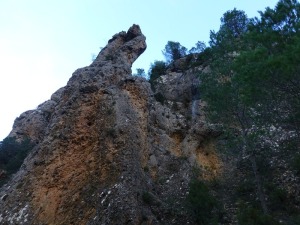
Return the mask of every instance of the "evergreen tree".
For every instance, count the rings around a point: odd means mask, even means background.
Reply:
[[[168,41],[168,42],[165,47],[165,48],[162,52],[166,59],[167,63],[171,63],[171,62],[176,60],[185,56],[187,52],[187,49],[178,42]]]
[[[248,49],[242,52],[235,62],[234,69],[238,75],[234,79],[242,86],[241,90],[244,102],[250,107],[254,108],[261,115],[260,119],[262,123],[272,123],[278,126],[282,126],[288,129],[296,132],[299,139],[300,119],[300,70],[299,66],[300,60],[300,29],[300,4],[294,0],[280,0],[274,9],[267,8],[265,12],[260,12],[261,19],[256,18],[250,22],[249,33],[245,39],[249,45]]]
[[[240,45],[242,44],[237,41],[247,32],[249,20],[248,18],[244,11],[239,11],[241,10],[233,9],[235,10],[228,11],[225,13],[221,19],[221,24],[220,28],[218,32],[212,31],[210,33],[210,39],[209,43],[211,47],[218,47],[217,49],[221,50],[225,50],[234,51],[238,50]]]
[[[153,90],[154,90],[154,86],[157,81],[158,78],[166,73],[167,66],[165,62],[163,61],[155,61],[154,63],[150,65],[150,68],[148,74],[149,77],[149,81]]]
[[[24,160],[35,145],[35,144],[28,139],[24,139],[23,141],[16,141],[16,139],[11,137],[7,137],[1,142],[0,143],[0,170],[4,170],[6,175],[4,178],[0,179],[0,187],[7,182],[7,181],[12,174],[18,171]]]
[[[189,51],[189,53],[200,53],[204,52],[204,51],[206,48],[206,44],[204,42],[198,41],[195,46],[196,47],[192,47]]]
[[[300,51],[299,20],[300,10],[299,3],[295,0],[280,0],[274,9],[267,8],[264,12],[260,12],[261,18],[256,18],[249,20],[243,12],[235,10],[226,12],[221,20],[221,26],[218,32],[212,31],[210,44],[212,55],[209,72],[201,74],[201,89],[203,98],[207,103],[206,113],[211,122],[223,124],[225,130],[233,130],[243,157],[250,160],[256,183],[256,191],[263,213],[268,215],[269,211],[262,185],[262,181],[257,160],[267,153],[263,142],[265,138],[273,138],[267,135],[269,126],[282,127],[286,133],[291,135],[282,140],[283,143],[296,139],[296,150],[300,147],[300,137],[299,133],[300,127]],[[271,142],[277,142],[274,138]]]

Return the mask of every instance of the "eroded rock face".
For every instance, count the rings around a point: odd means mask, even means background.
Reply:
[[[17,118],[10,136],[20,138],[29,137],[38,143],[27,158],[19,171],[8,184],[0,188],[0,197],[6,196],[0,200],[0,224],[159,224],[163,221],[167,224],[185,224],[191,219],[182,206],[187,194],[191,168],[196,163],[206,163],[212,173],[206,175],[213,176],[219,172],[221,166],[216,155],[205,153],[207,137],[213,137],[217,134],[202,121],[198,112],[197,118],[188,119],[187,115],[192,116],[192,106],[183,104],[176,109],[171,104],[163,105],[155,100],[149,83],[145,79],[131,76],[131,65],[146,48],[145,38],[138,25],[134,25],[127,31],[114,35],[90,66],[79,69],[74,72],[67,85],[52,95],[51,99],[42,104],[35,110],[27,111]],[[192,105],[193,96],[189,100]],[[174,209],[181,209],[174,213]]]

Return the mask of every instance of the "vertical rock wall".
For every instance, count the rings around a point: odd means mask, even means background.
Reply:
[[[170,104],[163,105],[155,100],[149,84],[145,79],[131,76],[131,65],[146,48],[145,38],[138,25],[134,25],[127,31],[114,35],[90,66],[79,69],[74,72],[67,85],[53,94],[50,100],[42,104],[35,110],[27,111],[17,118],[10,136],[20,139],[29,137],[37,143],[17,174],[5,185],[0,190],[0,224],[159,224],[163,223],[184,224],[191,220],[183,205],[187,192],[192,167],[196,164],[212,169],[207,171],[207,177],[217,175],[221,169],[220,164],[210,141],[217,133],[202,121],[199,109],[198,99],[193,99],[193,94],[187,96],[189,104],[169,98]],[[172,105],[176,102],[179,106],[176,110]],[[180,87],[186,87],[187,82],[183,82]],[[170,88],[166,88],[165,93],[170,92]],[[181,209],[174,213],[174,209]],[[180,92],[179,83],[177,87]]]

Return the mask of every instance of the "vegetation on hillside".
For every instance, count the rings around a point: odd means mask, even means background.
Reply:
[[[5,171],[5,174],[1,175],[4,177],[0,177],[0,187],[5,183],[12,174],[18,171],[24,160],[30,151],[31,150],[33,149],[34,145],[29,139],[26,139],[20,142],[16,141],[16,139],[11,137],[8,137],[4,139],[4,140],[0,142],[0,169],[1,171]]]
[[[148,74],[153,91],[161,76],[166,74],[168,67],[175,61],[185,57],[189,67],[198,66],[208,69],[198,75],[201,81],[200,90],[202,99],[207,103],[205,107],[205,116],[210,123],[221,125],[223,129],[222,144],[218,145],[223,154],[227,154],[236,158],[235,173],[230,176],[233,189],[224,194],[232,207],[232,213],[237,213],[229,218],[237,219],[226,223],[232,223],[236,222],[241,225],[256,224],[260,225],[277,224],[300,224],[300,201],[290,185],[299,178],[300,172],[300,44],[300,3],[296,0],[279,0],[274,9],[268,8],[260,12],[260,18],[250,18],[242,11],[235,9],[225,12],[222,18],[219,30],[210,32],[209,47],[199,41],[196,46],[189,50],[178,42],[169,41],[162,52],[165,57],[165,61],[155,61],[150,67]],[[197,177],[191,180],[187,197],[187,207],[196,224],[225,224],[220,211],[224,204],[221,199],[220,188],[216,190]],[[18,142],[13,138],[6,138],[0,144],[0,171],[6,171],[6,179],[18,170],[29,152],[35,145],[28,140]],[[148,192],[143,192],[142,196],[143,202],[149,205],[153,205],[153,196]],[[157,92],[154,97],[162,103],[166,100]],[[146,76],[145,71],[139,68],[135,76]],[[0,177],[0,186],[6,181]],[[192,62],[188,60],[191,56],[196,59]],[[113,129],[109,134],[114,135]]]
[[[293,193],[286,191],[288,183],[280,183],[281,171],[291,171],[299,176],[300,123],[300,3],[296,0],[280,0],[274,9],[268,8],[260,12],[260,18],[248,18],[245,12],[235,9],[226,12],[221,19],[221,24],[218,31],[211,31],[209,44],[208,48],[201,41],[189,51],[178,42],[168,42],[163,52],[167,62],[157,61],[151,65],[149,72],[150,83],[154,84],[159,77],[165,73],[168,65],[180,58],[196,54],[197,60],[187,66],[200,66],[210,68],[200,75],[201,84],[200,89],[202,99],[208,103],[205,110],[207,119],[212,123],[219,124],[223,126],[227,144],[223,145],[223,150],[234,152],[240,159],[241,174],[236,178],[241,180],[235,192],[235,201],[239,208],[238,215],[239,224],[276,224],[280,219],[289,224],[299,224],[299,207],[294,207],[300,202],[294,199]],[[278,162],[282,164],[273,165]]]
[[[270,164],[270,159],[281,159],[284,170],[293,170],[288,161],[299,151],[300,135],[300,69],[299,65],[300,61],[300,4],[295,0],[280,0],[274,9],[267,8],[264,12],[260,12],[260,18],[248,19],[244,12],[235,9],[225,13],[221,20],[221,25],[218,32],[212,31],[210,45],[211,56],[209,65],[210,72],[200,74],[202,98],[207,102],[206,113],[208,119],[213,123],[222,124],[227,134],[231,134],[228,142],[235,143],[230,147],[237,149],[239,154],[248,164],[244,173],[244,179],[251,180],[253,187],[247,198],[243,197],[247,204],[240,204],[240,224],[266,224],[275,223],[275,218],[292,217],[300,211],[289,204],[287,199],[291,197],[283,188],[287,185],[278,183],[279,176]],[[273,205],[282,205],[280,209]],[[277,180],[277,184],[273,183]]]

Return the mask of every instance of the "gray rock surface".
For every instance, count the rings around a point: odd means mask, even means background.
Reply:
[[[0,224],[182,224],[191,223],[190,216],[184,207],[192,168],[196,165],[208,168],[206,176],[215,176],[221,170],[217,156],[212,149],[210,155],[204,154],[207,148],[211,149],[210,141],[218,134],[201,119],[201,105],[193,89],[198,83],[197,77],[190,71],[186,73],[171,73],[165,76],[157,89],[165,95],[168,101],[164,106],[156,101],[148,81],[131,75],[131,65],[146,48],[145,38],[138,25],[134,25],[126,32],[121,32],[113,36],[91,65],[75,71],[65,87],[61,88],[52,95],[50,100],[38,106],[36,110],[27,111],[17,118],[10,136],[14,136],[18,139],[28,137],[37,142],[36,147],[32,150],[19,171],[9,182],[0,189],[0,196],[6,196],[0,200]]]

